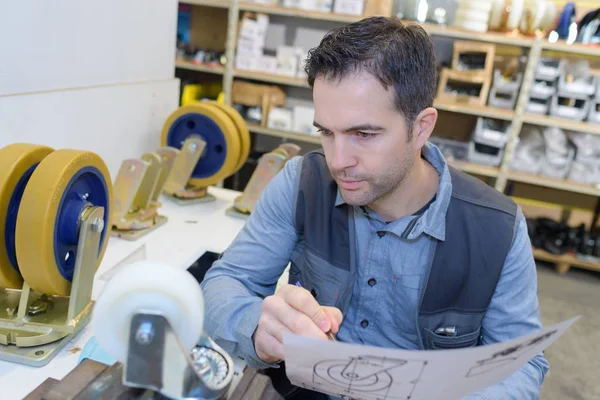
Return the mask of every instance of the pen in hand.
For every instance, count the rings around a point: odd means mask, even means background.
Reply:
[[[327,331],[329,332],[326,332],[326,336],[327,336],[329,340],[336,341],[338,341],[337,340],[334,334],[331,331]],[[302,288],[303,287],[300,281],[297,281],[295,285]]]

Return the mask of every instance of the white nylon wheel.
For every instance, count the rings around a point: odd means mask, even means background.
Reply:
[[[141,311],[159,312],[163,314],[188,351],[196,345],[202,333],[204,312],[204,300],[199,284],[189,272],[163,262],[147,261],[140,261],[126,266],[109,281],[94,307],[91,323],[92,329],[100,347],[119,362],[124,362],[127,356],[128,340],[131,320],[134,314]]]

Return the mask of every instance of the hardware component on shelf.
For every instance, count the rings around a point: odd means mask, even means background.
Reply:
[[[124,160],[116,178],[113,190],[114,194],[112,220],[113,228],[110,235],[128,240],[136,240],[140,238],[166,223],[168,218],[159,214],[157,210],[160,206],[159,197],[179,150],[165,146],[154,153],[146,153],[139,159],[130,159]]]
[[[556,86],[555,81],[548,81],[539,79],[541,80],[536,80],[532,83],[529,95],[531,99],[532,98],[543,100],[549,100],[550,97],[556,94],[557,90]]]
[[[124,266],[107,284],[96,304],[91,324],[97,348],[106,353],[106,359],[114,359],[111,365],[89,358],[85,358],[60,382],[50,382],[64,396],[82,398],[119,398],[222,399],[229,389],[234,379],[235,366],[231,357],[204,332],[204,301],[202,292],[196,280],[189,272],[165,263],[144,260]],[[50,389],[42,385],[35,390],[39,393]],[[70,385],[77,381],[76,389]]]
[[[493,70],[495,51],[495,46],[494,44],[469,41],[455,41],[453,47],[452,69],[458,71],[468,71],[474,74],[478,74],[487,77],[491,77]]]
[[[267,185],[284,166],[287,161],[298,154],[301,149],[299,146],[291,143],[286,143],[260,157],[258,164],[251,177],[242,194],[234,200],[234,205],[227,210],[228,215],[245,219],[251,214],[262,192]]]
[[[564,72],[565,61],[564,59],[558,60],[553,58],[545,57],[541,57],[536,65],[535,74],[535,79],[547,81],[552,82],[556,80],[561,74],[563,70]]]
[[[455,41],[453,49],[452,68],[442,68],[437,94],[437,99],[442,101],[463,102],[474,105],[485,105],[490,91],[495,50],[495,45],[477,42],[463,41]]]
[[[574,144],[576,148],[575,156],[568,174],[568,179],[575,182],[590,185],[595,185],[600,184],[600,136],[588,133],[572,132],[567,132],[570,142]]]
[[[261,107],[262,111],[261,119],[259,123],[261,127],[266,127],[267,117],[273,107],[284,107],[286,102],[286,93],[280,87],[273,85],[256,84],[242,81],[234,81],[232,85],[232,104],[241,105],[249,107]]]
[[[501,73],[499,69],[494,70],[494,78],[489,97],[488,104],[493,107],[509,109],[514,109],[522,82],[523,74],[518,71],[513,78],[508,80]]]
[[[250,136],[246,123],[238,112],[233,107],[214,101],[206,101],[181,107],[171,114],[163,127],[161,139],[162,145],[179,149],[164,185],[163,190],[172,200],[180,204],[211,201],[215,200],[214,196],[208,193],[208,187],[236,173],[244,164],[248,157],[250,149]]]
[[[453,26],[471,31],[480,32],[486,32],[488,29],[488,24],[492,8],[492,4],[490,1],[484,2],[474,2],[470,0],[461,0],[458,5],[454,13],[454,17]],[[426,2],[423,2],[425,7],[425,11],[427,7]],[[447,2],[445,6],[451,6]]]
[[[552,96],[550,103],[550,115],[561,118],[582,121],[587,117],[591,103],[591,100],[566,97],[561,96],[560,94]]]
[[[467,71],[458,71],[445,68],[441,71],[440,81],[436,98],[441,101],[460,103],[466,103],[470,105],[476,105],[485,106],[491,84],[491,77],[484,77],[480,75],[471,73]]]
[[[544,115],[549,113],[550,108],[550,104],[554,96],[549,96],[546,98],[538,98],[531,96],[525,108],[527,112],[531,113]]]
[[[474,163],[492,166],[500,166],[503,157],[505,145],[508,139],[508,132],[510,123],[506,121],[498,121],[491,119],[483,118],[479,117],[470,142],[469,141],[468,160]]]
[[[108,222],[112,205],[112,186],[108,170],[102,159],[94,153],[68,149],[54,150],[47,147],[28,144],[13,144],[0,149],[0,224],[4,235],[0,245],[0,286],[4,287],[3,295],[0,299],[0,326],[0,360],[33,366],[45,365],[88,323],[92,307],[91,295],[94,275],[107,247],[111,226]]]
[[[524,126],[522,131],[519,136],[517,145],[514,152],[511,162],[511,169],[528,173],[537,174],[540,170],[543,161],[545,144],[543,134],[541,128],[537,127]]]
[[[431,136],[429,140],[432,143],[437,146],[444,156],[448,161],[466,161],[468,154],[468,143],[446,138],[441,137],[437,136]]]
[[[595,77],[590,74],[589,63],[585,60],[577,60],[579,61],[565,62],[561,73],[558,79],[558,95],[561,96],[579,99],[587,99],[595,94],[596,89],[595,84]]]
[[[589,108],[589,113],[587,117],[587,121],[593,123],[600,124],[600,97],[597,97],[597,98],[591,101],[591,104]]]
[[[567,177],[575,155],[575,150],[573,146],[569,141],[566,134],[562,129],[555,127],[546,127],[543,133],[545,144],[544,156],[539,174],[549,177],[563,179]]]

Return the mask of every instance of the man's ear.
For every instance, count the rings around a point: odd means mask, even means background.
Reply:
[[[417,116],[414,123],[413,128],[413,140],[416,148],[421,149],[425,144],[431,135],[435,127],[438,117],[438,113],[436,109],[432,107],[428,107],[420,112]]]

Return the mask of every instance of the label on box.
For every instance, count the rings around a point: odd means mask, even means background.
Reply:
[[[237,54],[258,56],[263,54],[263,48],[260,43],[253,40],[243,38],[239,37],[237,45]]]
[[[258,69],[262,72],[270,74],[275,74],[277,73],[278,61],[276,57],[274,56],[263,55],[259,58],[259,62]]]

